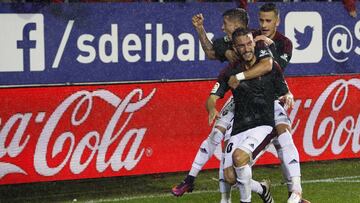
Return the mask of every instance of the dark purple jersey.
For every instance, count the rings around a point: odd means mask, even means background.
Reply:
[[[271,45],[270,48],[273,54],[275,61],[279,64],[283,71],[286,67],[290,60],[292,55],[292,50],[293,48],[291,40],[279,32],[276,32],[274,38],[272,39],[274,42],[275,43]]]

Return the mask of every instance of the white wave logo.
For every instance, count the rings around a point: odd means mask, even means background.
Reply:
[[[308,118],[307,118],[303,136],[303,148],[306,153],[311,156],[319,156],[331,145],[331,150],[334,155],[341,154],[352,138],[351,150],[355,153],[360,152],[360,112],[356,111],[354,112],[357,117],[356,119],[351,115],[347,115],[341,112],[349,96],[349,88],[352,86],[360,90],[360,79],[351,79],[347,81],[343,79],[339,79],[330,84],[321,94],[312,108]],[[292,134],[294,135],[299,128],[301,122],[300,118],[296,118],[296,116],[299,111],[301,105],[303,103],[305,109],[311,108],[311,99],[307,99],[304,104],[302,100],[296,100],[294,107],[289,115],[290,119],[293,121]],[[329,99],[331,99],[331,109],[333,112],[327,112],[327,115],[345,115],[345,117],[337,126],[333,116],[328,116],[322,120],[320,120],[319,115],[323,110],[323,108]],[[314,141],[327,137],[326,143],[321,146],[316,145]],[[277,157],[277,152],[273,145],[270,145],[267,151]],[[344,131],[347,135],[345,141],[341,140]],[[326,132],[327,127],[331,129],[330,133]],[[330,98],[331,93],[335,93],[334,97]],[[320,123],[318,130],[315,126]]]
[[[70,162],[70,171],[74,174],[79,174],[85,170],[93,159],[97,151],[96,164],[97,171],[102,172],[110,165],[113,171],[118,171],[123,167],[128,170],[133,169],[141,159],[144,153],[145,149],[138,149],[141,143],[147,130],[146,128],[133,129],[123,132],[125,128],[129,123],[135,112],[141,109],[149,102],[157,90],[153,89],[144,99],[142,89],[133,89],[123,100],[111,92],[106,90],[98,90],[91,92],[85,90],[76,92],[63,101],[55,110],[47,121],[43,128],[36,145],[34,157],[34,167],[36,172],[44,176],[51,176],[60,172],[66,164]],[[59,122],[69,107],[75,104],[75,107],[71,115],[71,126],[78,126],[85,122],[89,116],[94,104],[94,98],[99,98],[105,101],[116,109],[109,122],[102,136],[97,130],[92,130],[82,137],[78,144],[75,143],[75,134],[69,130],[58,135],[53,134]],[[30,134],[23,138],[25,130],[29,123],[32,113],[18,114],[12,116],[5,124],[0,132],[0,158],[4,157],[6,154],[13,158],[18,156],[26,146],[30,138]],[[51,152],[51,159],[63,151],[65,142],[71,143],[65,157],[58,166],[48,166],[48,147],[50,139],[56,139]],[[0,179],[8,174],[15,173],[28,174],[17,165],[10,163],[0,162]],[[126,133],[118,143],[116,149],[107,161],[104,159],[107,154],[108,147],[116,141],[122,133]],[[19,126],[6,148],[5,144],[6,139],[9,135],[9,132],[16,122],[20,122]],[[118,131],[114,132],[115,127],[119,124],[118,122],[125,112],[129,114]],[[41,122],[45,116],[45,112],[39,112],[36,117],[35,122]],[[121,159],[125,149],[133,137],[133,141],[125,158]],[[85,149],[91,152],[84,162],[82,155]],[[79,111],[85,104],[85,113]],[[20,140],[25,140],[21,145]],[[81,114],[80,118],[76,117]]]
[[[347,116],[339,123],[337,128],[335,120],[331,115],[322,120],[320,123],[316,138],[318,140],[324,136],[327,128],[330,127],[331,131],[327,140],[325,144],[321,147],[315,147],[313,140],[313,133],[317,132],[314,128],[317,122],[318,116],[322,109],[326,101],[331,93],[336,90],[335,94],[332,101],[332,109],[334,113],[340,111],[346,102],[348,96],[349,90],[349,86],[353,86],[360,90],[360,79],[353,79],[346,81],[341,79],[334,82],[321,94],[319,98],[315,104],[313,109],[310,114],[305,127],[303,141],[303,146],[306,153],[312,156],[317,156],[323,153],[331,143],[331,149],[334,154],[340,154],[344,149],[351,139],[351,135],[353,135],[352,146],[352,151],[357,154],[360,150],[359,136],[360,132],[360,112],[354,112],[359,115],[356,119],[352,116]],[[340,143],[341,136],[343,132],[347,133],[347,137],[345,141],[346,142]],[[339,105],[337,103],[340,98]]]

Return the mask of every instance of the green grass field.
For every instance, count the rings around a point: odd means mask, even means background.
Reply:
[[[173,197],[170,193],[171,188],[183,179],[186,173],[174,173],[168,174],[109,178],[53,182],[11,185],[6,185],[0,186],[0,202],[95,202],[163,203],[209,203],[214,203],[219,202],[220,198],[218,191],[218,184],[217,180],[218,174],[217,170],[208,170],[200,173],[196,182],[194,193],[186,193],[184,196],[179,198]],[[314,203],[360,203],[360,159],[353,159],[351,160],[344,160],[306,163],[302,164],[302,181],[304,197]],[[282,180],[279,166],[264,166],[260,167],[255,167],[253,172],[254,178],[260,180],[266,178],[271,180],[272,184],[272,193],[276,202],[286,202],[287,193],[286,186],[282,184]],[[233,189],[232,196],[232,202],[239,202],[239,192]],[[260,198],[254,193],[253,198],[254,203],[261,202]]]

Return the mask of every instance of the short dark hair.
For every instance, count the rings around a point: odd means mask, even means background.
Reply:
[[[242,36],[246,35],[253,32],[249,29],[247,28],[237,28],[232,34],[232,38],[233,40],[237,38],[235,37]]]
[[[271,11],[275,13],[278,16],[280,12],[279,11],[275,4],[273,3],[265,3],[267,4],[263,4],[260,8],[260,12],[271,12]]]
[[[222,16],[224,17],[228,17],[232,20],[237,21],[243,24],[247,27],[248,27],[249,20],[249,16],[246,10],[241,8],[232,8],[234,9],[230,9],[224,12]]]

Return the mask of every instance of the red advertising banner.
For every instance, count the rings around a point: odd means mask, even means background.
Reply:
[[[205,101],[214,83],[213,81],[200,81],[196,82],[186,82],[87,86],[47,87],[0,89],[0,184],[9,184],[31,182],[91,178],[184,171],[189,169],[200,144],[207,136],[211,129],[207,122],[207,113],[204,107]],[[289,114],[293,121],[294,139],[303,161],[338,159],[360,157],[360,107],[358,103],[360,96],[360,75],[342,76],[300,77],[287,79],[291,90],[296,98],[296,105]],[[279,163],[270,147],[270,153],[265,153],[257,164]],[[219,163],[214,157],[204,168],[217,168]],[[220,146],[215,153],[217,158],[220,154]]]

